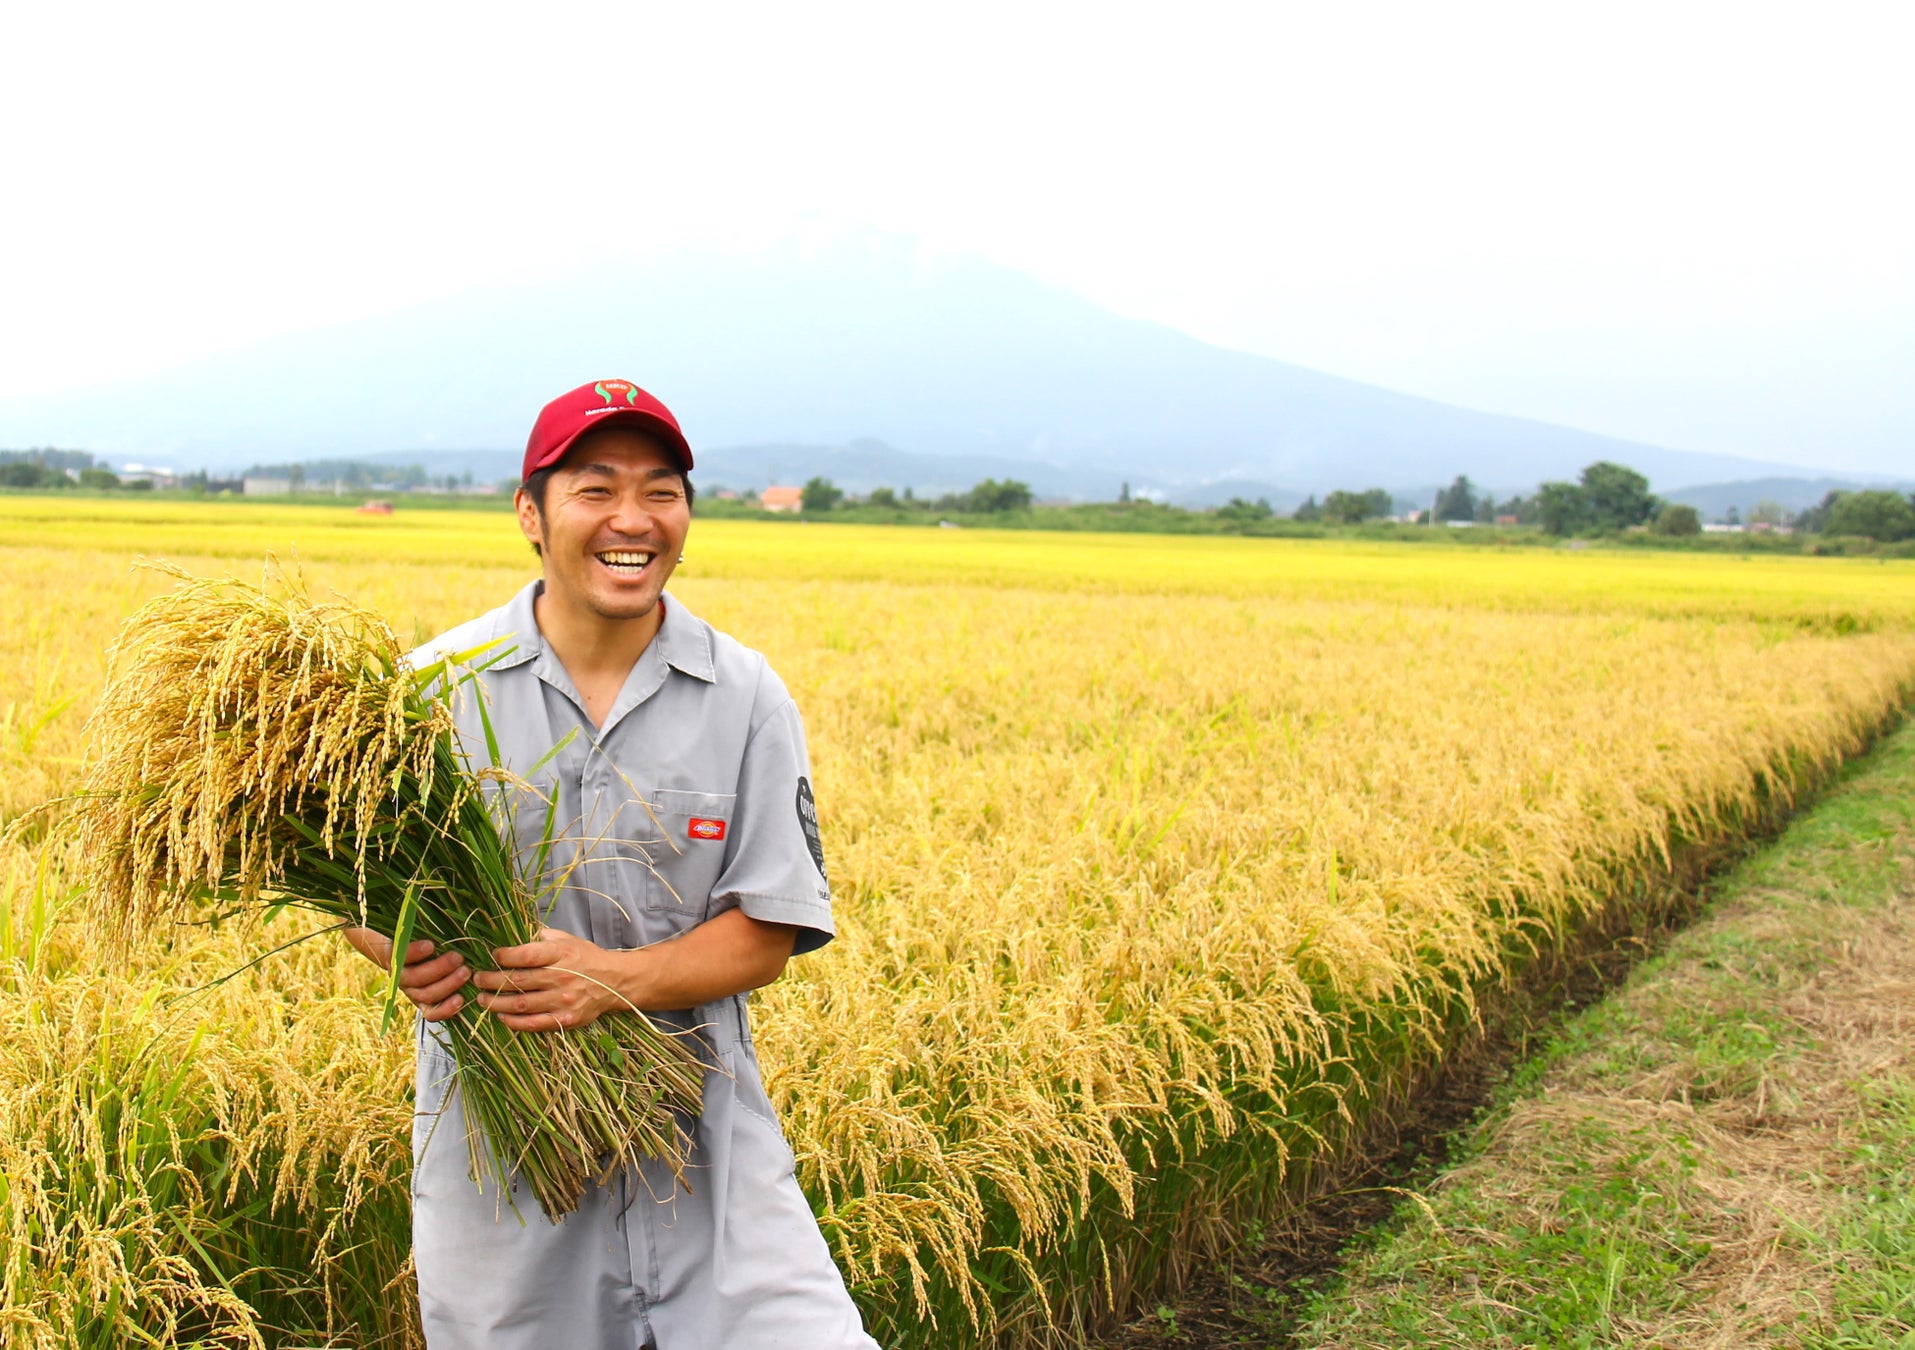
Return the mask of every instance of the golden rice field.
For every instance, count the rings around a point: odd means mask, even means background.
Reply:
[[[1915,563],[1771,558],[699,522],[674,592],[689,608],[767,653],[806,711],[842,936],[755,998],[759,1046],[807,1188],[880,1341],[895,1347],[1082,1346],[1108,1315],[1230,1244],[1240,1225],[1292,1202],[1322,1161],[1465,1024],[1478,997],[1594,915],[1639,904],[1679,848],[1731,839],[1869,739],[1915,694]],[[221,985],[211,982],[301,930],[234,925],[156,942],[134,971],[107,967],[66,918],[73,896],[28,836],[0,852],[0,1321],[7,1347],[414,1345],[405,1255],[409,1037],[379,1035],[373,969],[328,940],[295,948]],[[268,549],[422,637],[502,601],[536,565],[503,512],[417,512],[377,520],[326,509],[0,498],[0,810],[9,818],[69,785],[110,635],[165,579],[129,568],[137,553],[205,571],[254,574]]]

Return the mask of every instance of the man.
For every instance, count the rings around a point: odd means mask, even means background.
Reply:
[[[520,527],[540,556],[543,575],[505,606],[421,648],[416,664],[502,638],[479,677],[503,768],[533,778],[508,792],[505,824],[526,859],[535,856],[554,787],[558,805],[547,877],[564,879],[538,941],[494,953],[499,969],[474,973],[457,954],[412,944],[401,983],[420,1011],[414,1150],[414,1253],[429,1350],[874,1350],[793,1174],[793,1160],[763,1089],[746,1011],[746,994],[778,977],[791,957],[829,941],[833,928],[802,725],[792,699],[762,657],[712,629],[663,592],[690,528],[692,452],[669,410],[629,381],[603,380],[557,398],[541,412],[528,443],[516,505]],[[521,1186],[509,1198],[482,1192],[469,1176],[461,1104],[435,1023],[460,1014],[473,987],[480,1014],[530,1036],[577,1029],[634,1006],[686,1031],[708,1071],[683,1185],[662,1160],[588,1191],[577,1213],[554,1225]],[[469,685],[454,702],[462,742],[475,765],[487,762],[486,736]],[[390,943],[359,929],[353,945],[383,965]]]

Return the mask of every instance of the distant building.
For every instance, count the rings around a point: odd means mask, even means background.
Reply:
[[[393,514],[394,508],[391,502],[375,499],[366,501],[356,508],[356,513],[363,514],[388,516]]]
[[[1495,524],[1499,526],[1514,526],[1519,524],[1518,516],[1510,514],[1502,514],[1495,517]]]
[[[739,493],[730,489],[718,489],[714,495],[717,500],[728,501],[735,501],[739,500]]]
[[[293,489],[288,478],[247,476],[242,481],[242,496],[270,496],[289,495]]]
[[[768,486],[760,493],[760,505],[765,511],[780,512],[795,512],[801,510],[803,503],[803,488],[794,486]]]
[[[171,469],[127,463],[117,472],[122,485],[140,482],[149,483],[153,489],[175,489],[181,485],[180,476]]]

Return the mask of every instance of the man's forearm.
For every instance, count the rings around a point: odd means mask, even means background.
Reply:
[[[587,1025],[608,1012],[634,1008],[653,1013],[689,1009],[762,986],[777,978],[791,955],[797,930],[787,925],[764,923],[732,909],[673,939],[641,949],[608,950],[576,935],[547,927],[534,942],[496,951],[497,969],[476,972],[472,978],[482,991],[479,1004],[516,1031],[546,1031]]]
[[[733,908],[674,938],[651,946],[614,953],[623,978],[614,982],[620,998],[645,1011],[672,1011],[692,1008],[760,987],[778,978],[791,956],[797,930],[789,925],[766,923]]]

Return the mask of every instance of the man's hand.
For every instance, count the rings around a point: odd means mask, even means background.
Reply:
[[[434,943],[421,939],[409,943],[400,977],[400,989],[428,1021],[444,1021],[456,1015],[464,1006],[462,990],[471,978],[471,973],[462,956],[451,951],[435,956]],[[383,970],[390,970],[392,940],[369,928],[347,928],[343,933],[351,945]]]
[[[689,1009],[762,986],[779,977],[790,958],[798,930],[794,926],[760,921],[732,908],[668,941],[632,950],[608,950],[575,935],[545,926],[534,942],[494,951],[497,970],[476,972],[472,977],[481,990],[479,1003],[513,1030],[546,1032],[586,1026],[608,1012],[635,1009],[651,1012]]]
[[[632,954],[611,952],[573,934],[543,926],[535,942],[496,950],[492,953],[499,969],[477,972],[473,978],[482,991],[479,1004],[514,1031],[548,1031],[587,1026],[606,1012],[633,1007],[619,990],[629,972],[618,959]]]

